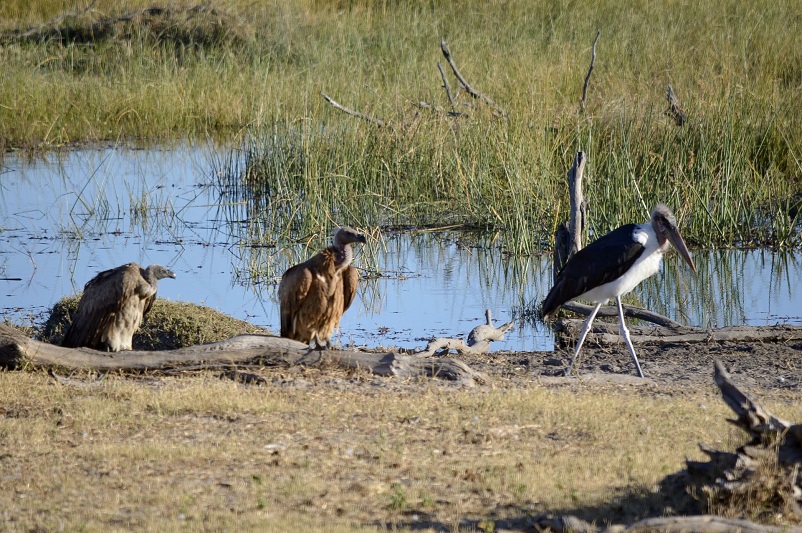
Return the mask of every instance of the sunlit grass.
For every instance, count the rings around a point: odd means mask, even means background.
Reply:
[[[274,530],[300,523],[310,530],[371,530],[377,524],[413,524],[412,513],[439,523],[469,519],[519,517],[546,512],[571,512],[593,520],[593,508],[614,517],[616,501],[630,493],[625,514],[631,518],[654,512],[660,500],[648,496],[663,477],[683,468],[685,457],[700,457],[697,442],[729,450],[743,438],[726,423],[727,409],[711,390],[667,397],[633,389],[551,390],[535,386],[492,389],[456,389],[435,384],[376,387],[377,377],[349,375],[350,390],[317,382],[315,370],[288,379],[280,372],[266,374],[277,381],[264,387],[245,387],[209,374],[136,380],[107,376],[101,381],[75,375],[73,384],[59,385],[41,373],[0,373],[0,388],[7,399],[0,422],[0,437],[8,454],[3,458],[5,485],[0,501],[16,527],[54,527],[99,529],[124,526],[141,530],[174,530],[187,523],[203,529],[235,526]],[[768,409],[794,421],[800,414],[791,404],[767,401]]]

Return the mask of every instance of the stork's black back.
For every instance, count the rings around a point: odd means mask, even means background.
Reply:
[[[594,288],[616,279],[628,270],[643,253],[644,246],[633,238],[633,234],[638,224],[627,224],[616,229],[594,241],[571,257],[558,275],[554,285],[544,300],[541,307],[541,317],[548,317],[563,304]]]

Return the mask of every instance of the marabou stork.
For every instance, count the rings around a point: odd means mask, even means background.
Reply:
[[[644,377],[625,324],[621,296],[629,292],[645,279],[653,275],[659,270],[662,258],[670,242],[695,272],[696,267],[678,230],[675,217],[667,206],[659,203],[652,212],[650,222],[642,224],[628,224],[620,227],[594,241],[571,257],[558,275],[554,285],[543,302],[541,312],[543,318],[548,319],[567,301],[577,298],[593,301],[596,305],[585,322],[578,341],[568,373],[572,372],[581,348],[593,321],[602,304],[613,298],[617,301],[621,337],[625,340],[635,364],[639,377]]]
[[[314,339],[317,349],[331,346],[331,336],[337,327],[344,312],[350,307],[356,293],[358,274],[355,268],[350,266],[353,259],[353,253],[350,243],[366,243],[366,237],[351,227],[340,227],[335,235],[333,244],[306,261],[289,268],[283,275],[278,288],[278,293],[280,308],[280,336],[308,343]]]

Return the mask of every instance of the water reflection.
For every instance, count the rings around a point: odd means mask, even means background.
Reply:
[[[277,243],[268,233],[256,238],[253,229],[259,222],[250,219],[240,200],[217,188],[213,175],[221,152],[206,145],[166,150],[140,150],[116,147],[75,151],[30,162],[10,156],[4,160],[0,185],[0,290],[3,316],[17,322],[38,321],[60,297],[76,292],[97,272],[129,261],[166,264],[179,276],[160,285],[160,296],[203,304],[277,331],[276,282],[282,271],[324,243],[313,238],[298,244]],[[512,258],[499,253],[496,236],[471,233],[439,232],[387,233],[375,237],[358,252],[356,263],[367,270],[355,304],[343,318],[341,340],[347,344],[422,347],[430,337],[464,335],[484,319],[484,308],[490,308],[498,322],[516,320],[518,327],[493,349],[544,350],[552,349],[551,333],[528,313],[551,287],[551,257]],[[688,324],[700,326],[802,324],[802,304],[793,296],[802,281],[802,254],[760,250],[692,252],[699,271],[695,276],[672,252],[660,273],[643,284],[627,299]]]

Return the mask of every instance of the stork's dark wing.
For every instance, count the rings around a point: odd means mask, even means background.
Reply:
[[[125,280],[133,275],[141,277],[139,273],[139,266],[134,264],[128,264],[99,273],[86,284],[76,312],[72,315],[72,322],[68,329],[62,342],[62,346],[69,347],[89,346],[95,348],[100,341],[102,333],[108,326],[115,315],[120,309],[126,296],[130,297],[130,291]]]
[[[614,280],[627,271],[644,251],[644,245],[632,238],[638,226],[634,224],[628,224],[620,227],[596,240],[572,256],[559,274],[555,283],[543,302],[541,312],[542,317],[548,317],[566,302],[578,297],[594,288]]]

